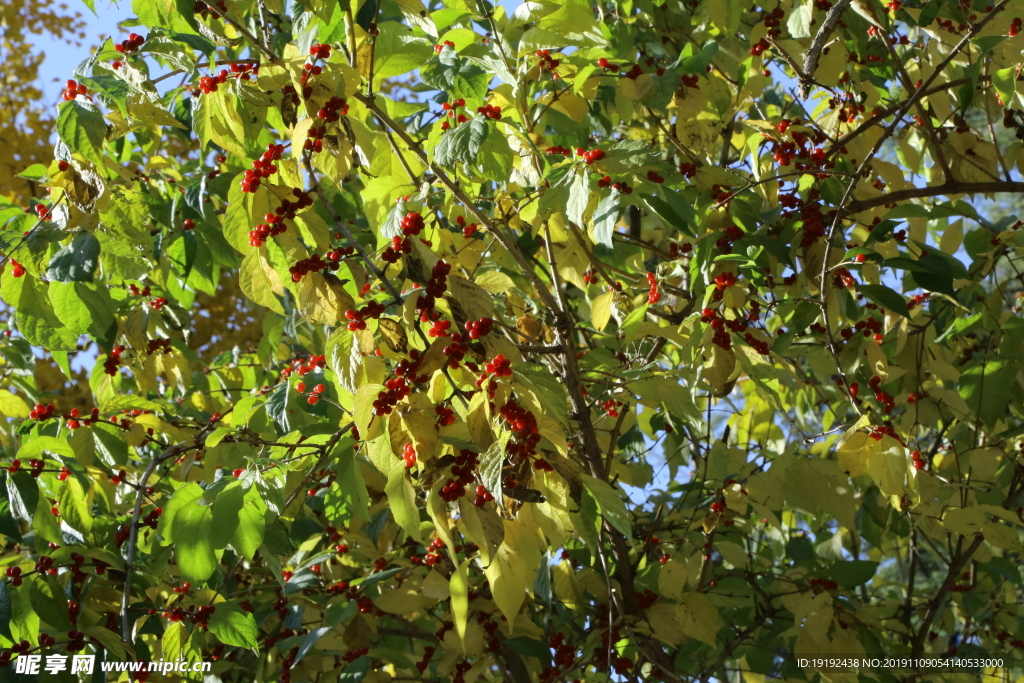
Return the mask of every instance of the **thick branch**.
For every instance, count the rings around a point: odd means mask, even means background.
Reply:
[[[963,182],[953,181],[934,186],[916,187],[898,191],[885,193],[868,199],[850,202],[846,209],[847,215],[853,215],[880,206],[897,203],[911,199],[954,195],[958,194],[995,193],[1024,193],[1024,182],[1002,181],[970,182]]]

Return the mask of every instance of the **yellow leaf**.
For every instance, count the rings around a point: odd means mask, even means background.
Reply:
[[[851,477],[857,477],[868,473],[870,448],[869,441],[875,441],[867,433],[859,432],[852,436],[838,448],[838,459],[841,469]]]
[[[551,567],[554,591],[557,598],[570,610],[575,610],[578,606],[581,595],[573,570],[570,564],[566,559]]]
[[[657,602],[648,612],[648,618],[655,636],[660,640],[668,645],[677,646],[683,644],[687,638],[680,623],[678,610],[677,606],[662,602]]]
[[[493,294],[500,294],[513,288],[515,284],[509,276],[499,271],[488,271],[475,278],[474,282],[484,289]]]
[[[679,600],[682,596],[685,589],[688,574],[686,564],[673,559],[662,565],[658,575],[658,590],[664,596],[674,600]]]
[[[374,601],[374,606],[385,612],[398,615],[403,615],[423,610],[435,602],[413,588],[399,588],[390,590],[384,590]]]
[[[15,418],[23,418],[28,417],[30,413],[30,409],[26,402],[19,396],[7,390],[0,390],[0,413],[6,417]]]
[[[591,304],[591,320],[594,326],[597,331],[603,331],[611,317],[611,306],[614,295],[614,291],[609,291],[595,298]]]
[[[465,641],[469,602],[468,595],[468,570],[470,561],[466,560],[459,565],[450,580],[449,589],[451,600],[452,619],[455,625],[460,640]]]
[[[719,612],[708,596],[702,593],[687,593],[682,596],[677,611],[679,621],[686,635],[714,647],[716,643],[716,636],[719,624]]]
[[[395,520],[409,535],[419,541],[421,540],[419,513],[417,506],[416,494],[409,480],[403,467],[393,467],[390,473],[385,490],[388,498],[388,502]]]
[[[736,367],[736,358],[732,349],[723,349],[715,344],[711,344],[707,351],[704,366],[704,376],[711,385],[716,396],[723,396],[731,392],[734,371]]]
[[[339,279],[331,274],[312,273],[303,278],[301,293],[298,298],[300,314],[314,322],[329,325],[334,325],[344,318],[345,311],[355,308],[354,300],[344,288]]]
[[[642,74],[634,79],[626,77],[620,78],[617,87],[618,93],[631,101],[636,102],[640,100],[650,92],[654,85],[654,78],[649,74]]]
[[[435,569],[430,571],[421,585],[420,591],[426,596],[437,601],[448,600],[451,596],[449,581]]]
[[[524,561],[514,549],[503,543],[490,565],[485,570],[495,604],[506,618],[510,626],[514,623],[516,617],[526,597],[527,579],[527,571]]]

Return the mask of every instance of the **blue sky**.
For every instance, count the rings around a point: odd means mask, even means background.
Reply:
[[[130,31],[117,28],[117,23],[134,16],[130,2],[124,0],[119,6],[106,0],[96,0],[96,15],[93,15],[82,2],[75,2],[71,4],[72,9],[79,12],[87,25],[85,29],[86,38],[79,47],[62,43],[49,36],[33,36],[32,42],[46,54],[40,70],[39,79],[46,97],[46,101],[55,107],[60,101],[60,94],[63,89],[63,83],[69,78],[77,65],[89,57],[93,47],[100,44],[104,38],[112,34],[116,37],[123,33],[125,38]]]

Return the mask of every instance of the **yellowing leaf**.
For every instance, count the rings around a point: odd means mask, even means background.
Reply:
[[[491,563],[485,570],[490,587],[494,602],[510,624],[514,623],[516,617],[526,597],[527,577],[527,571],[524,561],[515,550],[506,544],[501,545]]]

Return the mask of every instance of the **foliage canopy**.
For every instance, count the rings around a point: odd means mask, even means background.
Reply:
[[[212,659],[221,681],[648,680],[815,678],[784,653],[1019,653],[1024,472],[1020,222],[983,197],[1018,192],[1024,118],[1016,88],[1024,1],[766,1],[530,2],[512,11],[477,0],[155,2],[136,0],[132,35],[105,44],[73,73],[57,119],[54,161],[33,171],[50,193],[34,213],[3,207],[1,299],[15,312],[3,341],[2,438],[7,483],[0,508],[9,579],[0,584],[0,644],[23,651],[96,650],[113,659]]]

